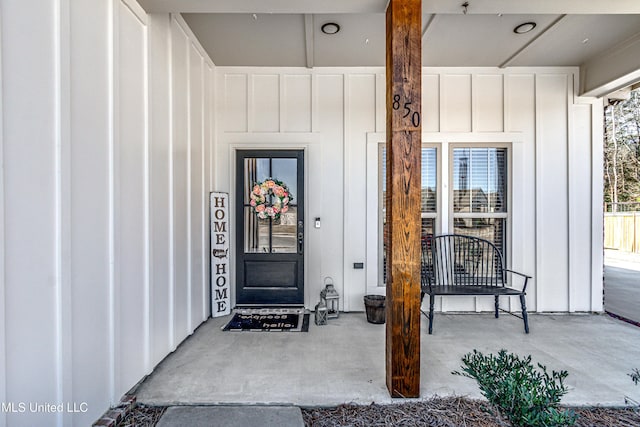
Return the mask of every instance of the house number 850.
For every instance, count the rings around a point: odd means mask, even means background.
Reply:
[[[412,111],[410,107],[412,103],[409,101],[404,103],[403,112],[403,118],[406,118],[410,116],[411,124],[415,127],[420,127],[420,113],[417,111]],[[400,101],[401,97],[396,93],[393,98],[393,102],[392,106],[393,110],[399,110],[401,105]]]

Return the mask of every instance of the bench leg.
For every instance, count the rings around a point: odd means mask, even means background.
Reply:
[[[521,296],[520,294],[520,299],[522,310],[522,315],[524,323],[525,331],[528,335],[529,331],[528,318],[527,312],[525,299],[525,295],[523,293]]]
[[[432,329],[434,314],[434,300],[435,298],[433,294],[430,294],[429,307],[429,317],[428,315],[429,321],[429,334],[432,334]]]
[[[495,318],[499,318],[499,296],[497,295],[495,295]]]

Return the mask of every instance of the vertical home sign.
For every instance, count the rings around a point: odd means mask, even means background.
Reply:
[[[211,236],[211,303],[212,317],[219,317],[230,313],[229,273],[229,212],[228,193],[218,192],[212,192],[210,196]]]

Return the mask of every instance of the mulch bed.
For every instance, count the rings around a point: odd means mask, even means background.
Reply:
[[[166,407],[157,407],[138,404],[118,425],[118,427],[152,427],[156,425],[166,410]]]
[[[422,426],[480,427],[511,426],[509,422],[493,411],[486,401],[476,400],[461,397],[433,398],[426,401],[386,405],[372,404],[367,406],[353,405],[342,405],[332,408],[302,408],[303,417],[306,427],[312,427],[347,426],[352,427],[392,427],[401,426],[405,427]],[[640,426],[640,410],[636,408],[572,408],[579,416],[576,427],[599,426],[618,427]]]
[[[311,427],[346,426],[360,427],[389,426],[449,426],[453,427],[466,426],[508,426],[509,424],[489,412],[486,403],[479,401],[457,397],[455,398],[435,398],[427,401],[385,405],[375,404],[364,406],[346,404],[331,408],[311,408],[302,410],[305,425]]]
[[[384,405],[377,404],[365,405],[346,404],[330,408],[301,408],[306,427],[336,427],[340,426],[359,427],[411,427],[415,426],[454,427],[510,427],[510,423],[492,410],[487,401],[475,400],[462,397],[449,397],[445,398],[436,398],[424,401]],[[640,408],[612,408],[597,407],[593,408],[573,408],[579,417],[576,427],[587,427],[598,426],[617,427],[640,426]],[[137,405],[129,415],[120,423],[118,427],[154,427],[167,408]]]

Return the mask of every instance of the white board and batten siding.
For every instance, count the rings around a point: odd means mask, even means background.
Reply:
[[[3,402],[39,400],[47,401],[61,392],[57,387],[62,353],[58,349],[62,322],[60,309],[51,301],[59,301],[63,291],[58,253],[61,249],[59,234],[52,231],[60,227],[60,181],[56,179],[56,170],[61,161],[61,154],[56,151],[56,144],[59,140],[58,119],[50,107],[59,101],[51,71],[55,69],[57,57],[51,47],[50,35],[55,29],[53,2],[40,1],[38,5],[18,3],[2,4],[2,104],[3,210],[4,222],[2,290],[3,302],[0,332],[5,352],[1,370]],[[0,412],[0,425],[10,424],[18,416]],[[32,417],[32,425],[46,425],[46,415],[37,414]],[[24,22],[20,19],[6,19],[15,13],[23,13],[30,18]],[[12,40],[21,42],[11,49]],[[30,119],[25,124],[22,117]],[[25,37],[25,31],[32,36]],[[32,384],[40,384],[34,389]]]
[[[385,140],[385,80],[382,68],[215,68],[181,17],[164,14],[146,15],[133,0],[36,1],[3,3],[1,12],[2,114],[0,213],[0,310],[0,397],[3,402],[85,403],[83,413],[0,413],[0,425],[88,425],[148,373],[210,314],[208,230],[210,190],[230,192],[230,206],[234,206],[234,151],[241,148],[304,149],[306,178],[306,306],[314,307],[326,276],[332,277],[346,311],[362,310],[364,294],[383,291],[375,273],[378,261],[377,200],[377,145]],[[511,144],[511,266],[535,276],[529,294],[529,308],[539,311],[602,311],[601,134],[602,106],[593,100],[575,98],[576,68],[459,69],[425,68],[423,78],[424,140],[446,150],[457,142]],[[438,305],[445,310],[482,310],[490,308],[486,301],[452,299]],[[321,228],[311,227],[314,217],[321,217]],[[364,263],[365,269],[353,269],[354,263]],[[441,165],[446,185],[448,167]]]
[[[134,0],[36,2],[3,4],[2,14],[13,18],[2,22],[2,164],[2,270],[0,346],[0,398],[1,402],[65,404],[64,411],[0,412],[0,425],[90,425],[210,315],[209,285],[208,196],[213,183],[214,66],[179,16],[145,14]]]
[[[602,311],[602,284],[594,270],[601,269],[602,256],[595,248],[602,248],[602,237],[591,223],[599,219],[600,201],[594,191],[598,186],[597,159],[602,146],[597,134],[598,123],[593,121],[599,104],[593,98],[576,98],[577,68],[526,68],[508,69],[486,68],[424,68],[423,73],[423,142],[437,145],[441,155],[456,143],[507,144],[510,151],[510,219],[509,226],[511,267],[534,276],[528,291],[529,310],[543,312]],[[216,81],[218,97],[217,122],[216,181],[222,191],[230,190],[236,177],[232,159],[236,150],[242,148],[305,148],[307,164],[307,225],[316,217],[322,217],[322,228],[307,227],[305,268],[306,306],[314,307],[325,276],[333,277],[346,311],[363,310],[363,294],[384,292],[377,274],[378,252],[378,144],[385,141],[385,89],[384,68],[332,68],[311,70],[294,68],[216,67]],[[493,302],[480,298],[438,298],[437,308],[447,311],[471,311],[492,310]],[[443,184],[448,186],[449,167],[441,163]],[[517,311],[520,304],[512,300],[506,307]],[[355,262],[365,262],[365,269],[353,269]],[[447,202],[442,196],[440,212],[446,212]],[[442,215],[441,226],[446,229],[450,220]]]

